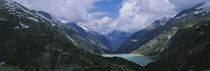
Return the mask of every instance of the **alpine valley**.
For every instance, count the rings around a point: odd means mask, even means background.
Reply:
[[[93,30],[88,26],[82,24],[69,22],[69,21],[63,18],[58,18],[48,13],[43,11],[31,10],[16,2],[11,0],[0,0],[0,71],[210,71],[210,6],[210,2],[204,2],[197,5],[192,8],[186,9],[182,11],[173,17],[164,17],[160,19],[155,21],[149,25],[145,28],[134,33],[125,32],[116,30],[109,33],[110,34],[103,35]]]
[[[192,8],[184,10],[174,17],[167,21],[164,25],[160,25],[151,29],[145,29],[138,32],[134,34],[125,41],[116,52],[117,53],[129,53],[140,54],[148,57],[154,60],[155,61],[146,66],[146,69],[148,69],[148,71],[209,71],[210,65],[210,54],[209,49],[210,35],[209,37],[210,31],[210,26],[209,28],[210,20],[210,2],[205,2],[207,3],[202,3]]]
[[[89,43],[90,40],[82,36],[80,32],[77,32],[77,29],[73,29],[76,27],[71,27],[59,24],[50,19],[48,14],[41,12],[35,12],[30,10],[15,2],[8,0],[0,0],[0,23],[1,29],[0,34],[0,62],[1,66],[0,67],[0,71],[73,71],[112,71],[121,71],[122,69],[128,71],[138,71],[136,70],[144,71],[144,68],[132,62],[130,62],[124,59],[115,57],[116,58],[105,58],[93,52],[104,52],[104,49],[99,47],[93,43]],[[44,16],[40,13],[46,14]]]

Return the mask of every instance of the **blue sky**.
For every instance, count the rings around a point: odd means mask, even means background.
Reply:
[[[102,17],[106,16],[110,17],[114,19],[118,17],[119,13],[118,12],[121,6],[122,0],[105,0],[97,2],[96,1],[95,6],[97,7],[89,11],[89,13],[94,12],[106,12],[107,14],[99,16],[98,18],[102,18]]]

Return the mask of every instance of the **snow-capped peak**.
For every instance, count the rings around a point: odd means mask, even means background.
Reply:
[[[78,23],[77,25],[83,29],[87,32],[93,31],[87,26],[89,25],[83,25],[85,24]]]

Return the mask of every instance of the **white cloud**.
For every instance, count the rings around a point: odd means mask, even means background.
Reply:
[[[100,24],[101,25],[96,27],[98,28],[103,27],[102,30],[97,30],[99,29],[95,30],[100,33],[105,34],[112,32],[114,30],[122,31],[127,32],[135,32],[139,30],[143,29],[147,26],[148,26],[156,20],[160,19],[164,17],[172,17],[179,13],[181,11],[185,9],[191,8],[192,7],[200,3],[207,1],[208,0],[125,0],[122,2],[122,6],[119,11],[119,17],[113,20],[112,18],[111,22]],[[99,22],[103,20],[98,20]],[[104,32],[105,31],[107,32]]]
[[[176,13],[174,5],[171,4],[167,1],[169,0],[124,0],[122,4],[122,6],[119,11],[119,17],[116,19],[112,19],[108,22],[100,23],[98,23],[104,20],[102,19],[97,22],[94,22],[101,25],[96,27],[98,28],[94,30],[101,33],[104,34],[110,33],[111,31],[115,30],[127,32],[135,32],[144,28],[150,24],[154,21],[161,18],[166,17],[170,17],[175,15]],[[97,29],[99,28],[103,29],[101,30]],[[106,18],[105,16],[104,18]],[[94,23],[93,21],[92,23]],[[107,32],[104,32],[105,31]]]
[[[102,34],[107,34],[115,30],[127,32],[135,32],[144,28],[149,25],[154,21],[160,19],[164,17],[171,17],[175,15],[181,11],[185,9],[190,8],[202,2],[206,1],[208,0],[123,0],[122,4],[120,4],[121,8],[119,10],[119,15],[116,19],[112,19],[112,18],[106,16],[102,18],[96,18],[101,15],[106,15],[109,13],[103,12],[98,12],[88,13],[88,11],[96,7],[94,4],[95,3],[103,0],[14,0],[16,1],[31,9],[40,10],[45,11],[58,18],[62,18],[66,19],[71,22],[78,22],[88,26],[95,31]]]
[[[37,10],[41,10],[49,13],[54,16],[58,18],[64,18],[71,22],[75,22],[88,20],[87,19],[88,14],[88,10],[89,10],[95,7],[94,4],[96,2],[100,0],[13,0],[16,1],[22,4],[28,8],[30,9]]]
[[[124,0],[122,7],[119,12],[120,15],[116,21],[118,21],[118,27],[120,28],[115,30],[130,32],[134,32],[140,30],[144,28],[148,25],[152,23],[154,21],[161,18],[166,16],[169,17],[174,15],[175,13],[174,9],[173,11],[174,6],[170,4],[167,0]]]
[[[94,18],[95,14],[94,16],[95,13],[92,13],[88,15],[88,20],[85,22],[78,22],[78,23],[88,26],[95,31],[101,34],[107,34],[111,32],[112,31],[114,30],[112,29],[117,27],[115,26],[111,26],[109,25],[114,25],[113,22],[114,22],[111,18],[106,16],[100,19],[96,19]]]
[[[93,13],[88,13],[91,14],[93,18],[97,18],[99,16],[106,15],[110,14],[106,12],[91,12]]]

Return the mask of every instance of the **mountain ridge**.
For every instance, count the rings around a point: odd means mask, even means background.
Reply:
[[[166,18],[161,19],[163,20],[158,20],[153,22],[153,24],[144,29],[137,32],[133,34],[127,39],[122,43],[115,53],[127,53],[131,52],[131,51],[136,49],[140,46],[152,39],[158,34],[162,31],[160,30],[164,30],[165,29],[161,27],[169,20]],[[154,29],[158,28],[158,30],[156,30]],[[149,35],[150,37],[147,36]],[[140,39],[145,39],[143,40]]]
[[[166,29],[153,39],[151,40],[147,43],[142,46],[140,46],[138,50],[133,51],[133,53],[137,53],[140,52],[141,54],[151,56],[151,58],[155,59],[158,58],[159,54],[165,49],[167,48],[167,44],[171,38],[175,35],[175,33],[181,29],[186,28],[188,28],[196,24],[192,23],[195,22],[201,19],[205,18],[208,13],[202,12],[204,13],[197,14],[193,13],[200,10],[195,9],[198,7],[202,5],[204,3],[200,4],[192,8],[185,10],[181,12],[167,23],[163,27],[167,28]],[[203,15],[204,14],[206,15]]]
[[[134,63],[128,61],[121,58],[105,58],[99,55],[90,52],[86,50],[81,48],[70,36],[69,37],[61,27],[60,29],[60,25],[46,19],[40,16],[33,13],[28,9],[17,3],[9,0],[0,0],[0,32],[1,36],[0,41],[0,69],[3,66],[13,69],[12,65],[16,68],[21,69],[27,71],[67,71],[71,70],[90,71],[109,71],[113,70],[118,71],[122,70],[122,67],[127,70],[134,71],[139,70],[144,71],[144,68]],[[17,70],[12,70],[15,71]]]

